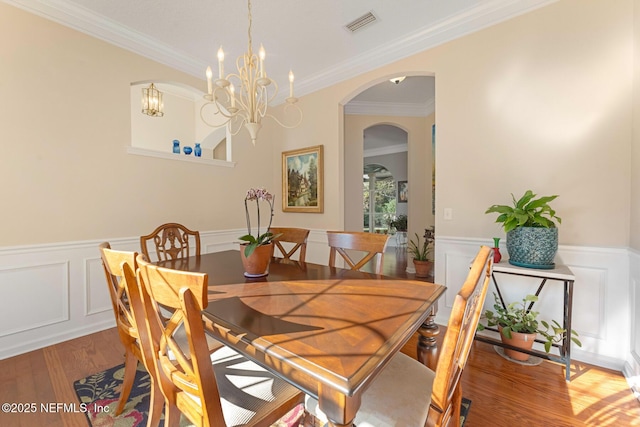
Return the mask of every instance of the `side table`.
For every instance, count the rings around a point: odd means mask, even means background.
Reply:
[[[476,334],[477,340],[512,349],[548,360],[565,364],[566,382],[570,381],[571,324],[572,314],[573,285],[575,281],[575,277],[571,270],[565,265],[556,264],[555,269],[539,269],[525,268],[512,265],[503,260],[502,262],[494,264],[493,268],[492,279],[494,284],[501,304],[506,307],[505,301],[502,296],[498,282],[496,278],[496,274],[503,274],[534,278],[541,280],[535,295],[538,296],[548,281],[555,281],[564,283],[564,300],[563,327],[567,332],[562,342],[553,344],[553,346],[559,349],[559,356],[533,349],[530,351],[524,350],[505,344],[500,341],[487,336]],[[498,332],[497,328],[485,327],[485,329]],[[533,306],[533,302],[527,307],[530,311]],[[542,340],[536,339],[537,342],[543,343]]]

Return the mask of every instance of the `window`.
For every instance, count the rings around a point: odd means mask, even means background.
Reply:
[[[396,186],[394,178],[391,174],[384,166],[376,164],[370,164],[364,166],[363,183],[363,208],[364,214],[363,227],[364,231],[375,232],[386,232],[388,229],[388,221],[396,215]]]

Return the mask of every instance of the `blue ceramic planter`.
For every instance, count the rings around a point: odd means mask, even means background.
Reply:
[[[509,256],[509,263],[518,266],[530,268],[547,269],[551,269],[555,267],[554,259],[558,246],[558,228],[526,227],[519,227],[507,233],[507,249]]]

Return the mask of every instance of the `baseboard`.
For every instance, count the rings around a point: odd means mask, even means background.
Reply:
[[[640,355],[633,354],[632,360],[625,363],[622,371],[636,399],[640,402]]]
[[[35,350],[87,335],[105,330],[116,326],[115,319],[108,319],[110,320],[95,323],[82,327],[52,335],[44,336],[34,339],[0,350],[0,360],[26,353]]]

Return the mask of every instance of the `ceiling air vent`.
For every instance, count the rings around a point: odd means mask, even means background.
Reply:
[[[375,15],[371,12],[367,12],[367,13],[349,23],[344,26],[349,32],[353,33],[361,29],[370,24],[374,23],[377,19]]]

